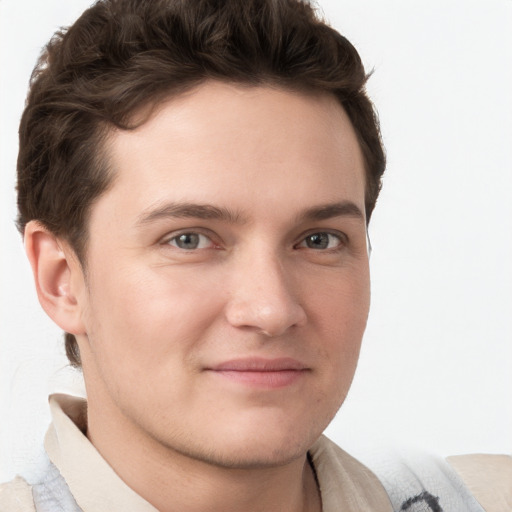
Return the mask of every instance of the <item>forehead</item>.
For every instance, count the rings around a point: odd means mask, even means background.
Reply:
[[[132,131],[113,130],[106,142],[110,163],[116,177],[110,193],[124,210],[143,210],[152,204],[168,200],[170,194],[175,201],[220,202],[241,210],[250,205],[246,200],[258,194],[269,206],[289,198],[307,208],[318,196],[318,202],[357,200],[364,210],[364,170],[363,159],[356,136],[347,115],[335,97],[327,94],[308,94],[268,87],[248,87],[217,82],[209,82],[199,87],[162,103],[144,124]]]

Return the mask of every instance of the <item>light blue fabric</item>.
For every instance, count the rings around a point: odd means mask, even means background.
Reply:
[[[40,479],[35,483],[32,484],[32,491],[36,512],[82,512],[72,495],[67,484],[57,468],[49,459],[47,459],[46,466],[42,472]]]
[[[486,512],[469,491],[461,479],[445,460],[435,456],[422,454],[413,456],[401,457],[393,456],[384,458],[380,463],[370,464],[371,468],[383,484],[390,498],[395,512]]]

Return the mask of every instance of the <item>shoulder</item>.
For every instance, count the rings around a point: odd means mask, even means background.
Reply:
[[[13,480],[6,483],[0,484],[0,512],[35,512],[34,502],[32,496],[31,487],[22,477],[17,477]]]
[[[475,455],[465,455],[448,457],[447,461],[455,470],[465,483],[468,488],[486,511],[487,512],[500,512],[512,510],[512,456],[504,455],[490,455],[479,454]]]

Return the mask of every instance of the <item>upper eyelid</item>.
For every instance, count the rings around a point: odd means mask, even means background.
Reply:
[[[349,241],[349,236],[342,231],[334,229],[312,229],[303,233],[298,237],[295,245],[302,242],[309,236],[317,234],[324,233],[332,235],[337,237],[341,240],[347,242]]]
[[[163,244],[184,234],[196,234],[203,235],[215,242],[214,238],[219,238],[214,232],[208,229],[204,228],[193,227],[191,228],[184,228],[171,231],[167,233],[159,239],[159,243]]]
[[[185,232],[180,234],[173,236],[166,241],[164,245],[173,247],[177,250],[180,250],[188,252],[194,252],[208,250],[219,247],[217,243],[210,237],[202,233],[192,232]],[[185,235],[197,235],[198,239],[198,246],[189,248],[179,247],[180,243],[179,239]],[[205,241],[201,242],[201,237],[205,238]]]
[[[205,251],[217,250],[217,249],[221,248],[221,244],[214,237],[196,229],[196,230],[185,229],[172,232],[167,236],[164,236],[157,244],[167,250],[172,250],[177,254],[179,253],[192,255],[193,254],[201,254]],[[179,247],[178,240],[179,236],[193,234],[203,236],[207,238],[206,247],[186,248]]]
[[[171,240],[182,235],[191,233],[203,235],[210,239],[214,244],[218,244],[222,243],[222,238],[215,232],[208,228],[195,226],[187,227],[170,231],[158,239],[158,244],[166,244]],[[302,242],[309,236],[320,233],[325,233],[330,234],[339,238],[342,243],[349,243],[349,236],[344,232],[337,229],[327,228],[313,228],[302,232],[299,236],[294,237],[295,241],[291,244],[295,247]]]

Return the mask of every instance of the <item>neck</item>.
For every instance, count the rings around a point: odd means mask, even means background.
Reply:
[[[163,445],[143,432],[120,413],[105,417],[103,408],[96,409],[90,405],[87,436],[99,452],[126,484],[161,512],[173,512],[185,510],[189,512],[240,512],[266,512],[274,510],[286,510],[290,512],[321,512],[321,501],[314,472],[305,454],[301,457],[277,466],[251,467],[225,467],[189,457]]]

